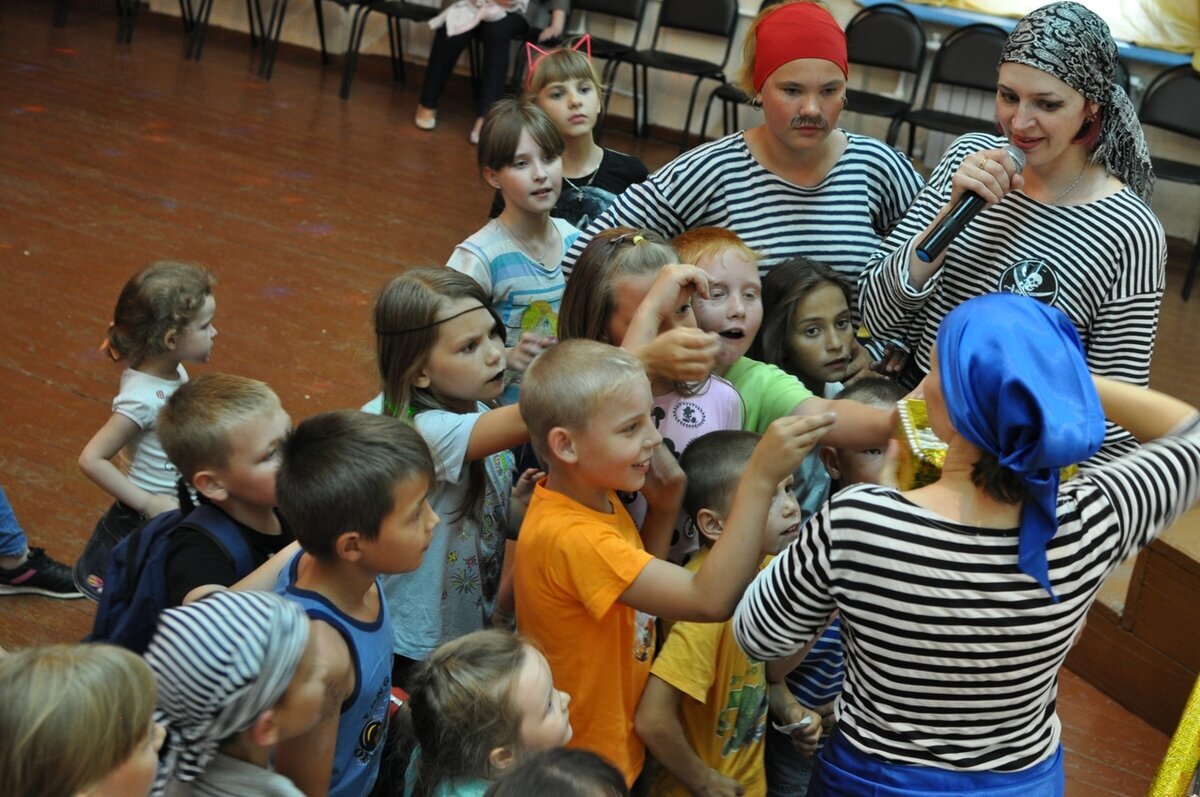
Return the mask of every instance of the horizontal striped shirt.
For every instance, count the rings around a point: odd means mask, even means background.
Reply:
[[[1058,603],[1018,567],[1018,531],[985,529],[953,522],[885,487],[859,484],[837,493],[748,589],[735,614],[735,637],[749,655],[766,659],[788,656],[819,631],[834,608],[840,609],[847,675],[837,707],[838,726],[852,745],[888,762],[953,769],[1012,771],[1025,769],[1053,756],[1059,745],[1061,727],[1055,711],[1058,672],[1100,586],[1118,564],[1143,547],[1196,501],[1200,476],[1200,415],[1194,415],[1165,437],[1111,463],[1086,471],[1061,486],[1057,503],[1058,531],[1048,545],[1049,575]]]
[[[578,237],[562,264],[566,275],[590,239],[599,231],[618,226],[646,228],[671,238],[696,227],[713,226],[731,229],[764,258],[759,265],[764,274],[775,262],[803,255],[821,261],[855,281],[886,234],[898,222],[921,187],[921,177],[903,155],[877,139],[846,132],[847,149],[821,182],[812,188],[797,185],[765,169],[752,155],[741,131],[685,153],[650,176],[646,182],[631,186]]]
[[[1071,319],[1083,341],[1090,372],[1147,386],[1164,283],[1166,244],[1163,228],[1148,206],[1128,188],[1093,202],[1071,206],[1047,205],[1016,190],[978,215],[948,247],[942,266],[919,291],[909,285],[909,264],[919,236],[950,198],[951,179],[964,158],[973,152],[1005,146],[1006,140],[988,134],[967,134],[954,142],[903,220],[873,257],[859,284],[859,309],[862,321],[874,338],[906,339],[912,350],[916,368],[905,381],[910,388],[929,367],[929,356],[941,321],[952,308],[972,297],[993,292],[1018,292],[1059,308]],[[1110,423],[1099,462],[1130,451],[1135,443],[1127,433]]]

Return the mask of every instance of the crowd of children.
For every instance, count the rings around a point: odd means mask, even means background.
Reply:
[[[101,603],[91,643],[21,651],[0,659],[0,780],[13,795],[266,795],[314,797],[528,795],[805,795],[815,755],[834,726],[846,668],[838,611],[791,657],[766,662],[739,648],[731,618],[747,587],[837,489],[881,480],[900,388],[872,372],[854,336],[853,289],[838,270],[805,258],[785,260],[760,277],[760,255],[727,228],[698,227],[669,242],[651,230],[617,227],[591,236],[566,279],[561,264],[585,226],[623,189],[647,176],[640,162],[594,143],[602,87],[589,58],[571,46],[533,57],[525,98],[495,102],[479,127],[478,164],[483,180],[498,191],[494,217],[456,248],[444,268],[410,269],[380,289],[373,316],[380,392],[359,411],[323,412],[295,425],[267,384],[213,372],[190,380],[184,364],[208,363],[213,351],[216,279],[204,268],[163,261],[138,272],[121,291],[104,349],[126,365],[111,416],[79,455],[81,470],[114,498],[74,569],[77,588]],[[436,91],[417,121],[431,128]],[[131,456],[126,471],[113,462],[122,448]]]

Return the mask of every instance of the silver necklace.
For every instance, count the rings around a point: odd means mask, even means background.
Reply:
[[[583,189],[591,186],[597,175],[604,156],[603,150],[601,150],[601,156],[600,160],[596,165],[586,183],[581,186],[577,184],[564,174],[563,179],[572,189],[579,193],[583,193]]]
[[[1071,184],[1061,193],[1055,198],[1051,204],[1057,205],[1062,200],[1076,188],[1086,171],[1088,165],[1085,161],[1085,163],[1079,174]]]
[[[536,254],[533,248],[524,239],[519,236],[498,218],[493,220],[501,229],[506,238],[507,238],[540,266],[546,268],[545,255],[546,246],[543,244],[541,255]],[[551,222],[551,228],[554,228]]]

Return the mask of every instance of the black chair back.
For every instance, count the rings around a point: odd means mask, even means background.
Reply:
[[[852,18],[846,29],[848,60],[852,63],[907,72],[920,75],[924,62],[926,50],[925,32],[920,22],[910,11],[896,4],[885,3],[862,9]]]
[[[1139,118],[1143,124],[1150,125],[1183,135],[1200,138],[1200,74],[1187,63],[1161,73],[1155,78],[1147,89],[1141,103]]]
[[[930,92],[937,83],[995,93],[1000,59],[1008,34],[998,26],[982,23],[960,28],[946,37],[935,57],[926,96],[927,106]]]
[[[573,0],[570,10],[575,11],[598,13],[638,22],[642,19],[647,0]]]
[[[662,0],[652,48],[657,50],[659,33],[663,27],[727,38],[726,58],[719,63],[726,63],[737,22],[738,4],[736,0],[705,0],[701,3],[694,0]]]

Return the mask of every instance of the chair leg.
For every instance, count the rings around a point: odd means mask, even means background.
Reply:
[[[640,104],[637,117],[639,121],[638,131],[637,135],[644,139],[650,138],[650,125],[648,117],[648,81],[649,67],[643,65],[641,71],[641,79]]]
[[[701,129],[699,135],[699,141],[703,142],[704,138],[707,133],[710,114],[713,102],[716,98],[716,93],[719,87],[711,93],[707,102],[702,116]],[[721,110],[723,125],[726,118],[724,102],[722,103]]]
[[[392,63],[394,82],[406,83],[406,79],[403,58],[403,49],[401,20],[396,17],[388,16],[389,28],[389,41]]]
[[[891,118],[888,128],[885,141],[889,146],[894,146],[899,133],[904,118],[900,115]]]
[[[322,0],[314,0],[314,9],[318,32],[322,64],[327,65],[331,62],[326,48],[326,43],[323,18]]]
[[[358,59],[366,21],[370,11],[370,5],[362,4],[355,9],[351,18],[351,24],[344,61],[343,77],[339,93],[342,100],[348,100],[351,86],[357,66]]]
[[[270,15],[263,33],[264,43],[258,76],[265,80],[270,80],[273,72],[273,66],[277,53],[280,41],[283,22],[287,8],[288,0],[273,0]]]
[[[1198,233],[1197,241],[1194,247],[1182,292],[1182,297],[1184,301],[1188,301],[1191,293],[1196,276],[1197,270],[1200,265],[1200,233]]]
[[[195,23],[195,13],[190,0],[179,0],[181,15],[181,20],[185,32],[191,32]]]
[[[68,8],[67,0],[55,0],[53,12],[53,27],[63,27],[66,25]]]
[[[117,43],[122,44],[127,44],[131,43],[134,28],[139,4],[138,0],[118,0],[117,4],[118,12],[118,20]]]
[[[207,28],[214,0],[200,0],[200,4],[193,22],[193,26],[185,54],[185,58],[197,61],[201,59]]]
[[[690,125],[694,110],[694,106],[698,95],[699,88],[705,77],[701,76],[696,79],[689,100],[688,110],[686,115],[681,144],[680,153],[686,151],[690,133]]]
[[[261,10],[261,3],[257,0],[245,0],[248,20],[249,31],[252,47],[257,48],[262,41],[263,29],[263,22]]]

